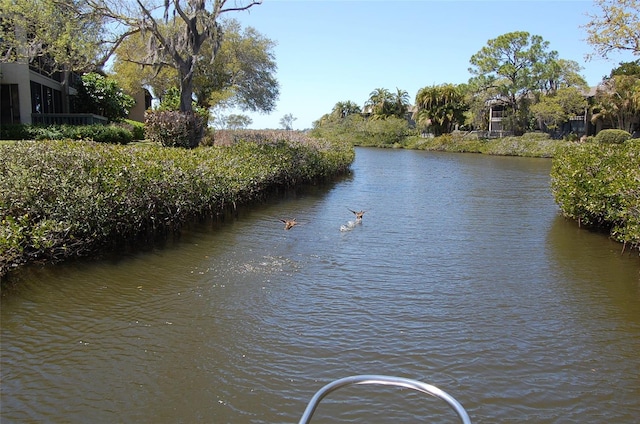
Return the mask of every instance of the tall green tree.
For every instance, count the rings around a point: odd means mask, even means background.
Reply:
[[[410,97],[407,91],[396,88],[396,92],[392,94],[393,108],[394,115],[402,119],[406,114],[408,110],[410,103]]]
[[[584,91],[574,86],[560,88],[549,94],[542,96],[539,102],[531,106],[531,111],[538,121],[542,124],[541,126],[551,130],[555,130],[559,128],[561,124],[565,123],[573,116],[578,116],[584,114],[588,105]]]
[[[409,94],[404,90],[397,88],[395,93],[390,92],[388,89],[382,88],[377,88],[370,93],[370,97],[365,103],[365,107],[370,114],[372,119],[384,119],[393,116],[400,118],[404,118],[409,106]]]
[[[469,105],[466,103],[463,91],[453,84],[443,84],[421,88],[416,95],[415,104],[417,108],[415,119],[418,125],[424,129],[429,129],[436,135],[451,132],[456,124],[463,124],[465,120],[465,112],[469,109]]]
[[[576,61],[561,59],[550,61],[544,69],[540,81],[540,92],[547,94],[552,94],[561,88],[574,87],[585,90],[589,87],[584,77],[580,73],[582,68]]]
[[[268,113],[274,110],[279,94],[279,84],[275,76],[277,68],[274,51],[276,43],[258,32],[255,28],[247,27],[243,29],[237,20],[231,19],[221,22],[222,36],[220,48],[215,56],[212,51],[213,43],[209,42],[205,43],[202,51],[203,57],[214,57],[213,62],[203,60],[199,60],[194,79],[194,93],[198,104],[204,108],[210,108],[221,103],[229,107],[236,107],[243,111],[262,112]]]
[[[142,87],[149,88],[156,100],[163,101],[164,94],[169,94],[173,97],[177,89],[176,107],[179,107],[179,77],[176,69],[171,66],[156,66],[148,65],[146,60],[148,39],[140,33],[136,33],[123,40],[115,51],[112,65],[109,72],[128,93],[135,93]]]
[[[591,20],[584,26],[588,34],[587,41],[595,49],[595,55],[606,58],[610,53],[618,51],[628,51],[635,55],[640,55],[640,0],[594,0],[599,10],[598,13],[589,15]]]
[[[29,61],[42,58],[47,61],[45,71],[61,71],[67,69],[74,71],[81,71],[95,68],[95,63],[101,56],[100,34],[103,28],[102,18],[80,0],[59,1],[55,0],[0,0],[0,6],[2,21],[0,28],[0,62]]]
[[[393,97],[391,93],[388,89],[384,88],[375,88],[370,94],[369,99],[365,102],[365,106],[368,110],[373,118],[383,118],[387,116],[391,115],[391,106],[393,101]]]
[[[535,100],[529,109],[537,121],[540,128],[552,130],[556,130],[563,124],[569,121],[571,117],[585,114],[587,106],[586,94],[589,88],[587,83],[580,73],[582,67],[575,61],[560,59],[549,62],[544,69],[539,89],[536,93]]]
[[[285,114],[280,120],[280,124],[284,130],[293,130],[293,122],[298,119],[295,117],[290,113],[289,114]]]
[[[549,50],[549,43],[540,36],[521,31],[504,34],[488,41],[486,46],[471,57],[469,72],[476,77],[476,84],[485,90],[494,89],[503,101],[507,104],[510,112],[509,120],[515,132],[522,133],[529,125],[526,109],[531,100],[528,97],[531,92],[539,88],[548,75],[548,66],[556,61],[558,55],[556,51]]]
[[[235,130],[244,129],[253,123],[252,119],[249,116],[241,114],[231,114],[226,117],[226,127],[231,130]]]
[[[488,126],[488,117],[487,106],[490,101],[498,96],[497,90],[478,85],[478,79],[471,79],[468,83],[457,85],[457,88],[464,98],[464,102],[469,108],[464,114],[465,116],[464,125],[470,128],[477,129],[486,129]]]

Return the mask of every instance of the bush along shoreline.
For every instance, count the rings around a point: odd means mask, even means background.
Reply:
[[[120,145],[68,140],[22,141],[0,145],[0,275],[3,280],[12,270],[29,263],[57,262],[72,258],[92,256],[119,246],[176,232],[190,220],[219,214],[238,205],[260,199],[273,189],[323,181],[348,172],[356,153],[351,145],[298,136],[289,137],[281,135],[259,143],[240,141],[228,146],[201,147],[194,149],[168,148],[153,144],[139,143]]]
[[[564,216],[577,221],[578,225],[594,229],[607,231],[612,239],[622,243],[622,251],[636,249],[640,250],[640,139],[633,139],[618,143],[597,142],[574,145],[560,150],[553,159],[551,174],[551,187],[555,200]]]

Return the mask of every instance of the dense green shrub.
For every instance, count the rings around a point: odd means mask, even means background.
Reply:
[[[363,134],[365,142],[370,142],[372,146],[378,146],[382,147],[389,146],[396,144],[401,144],[410,131],[408,123],[405,119],[394,117],[388,117],[384,119],[371,119],[366,121]],[[365,145],[363,142],[361,145]]]
[[[477,153],[496,155],[531,157],[551,158],[559,148],[572,144],[568,141],[551,139],[548,135],[539,133],[528,133],[522,136],[516,136],[487,139],[481,139],[472,133],[468,134],[457,132],[436,137],[427,138],[415,136],[405,138],[404,147],[414,149],[436,151]]]
[[[174,147],[193,148],[198,146],[204,135],[204,123],[201,117],[197,114],[172,111],[147,111],[145,114],[145,126],[147,139],[161,144],[167,147]]]
[[[273,140],[262,144],[239,142],[229,147],[207,147],[188,150],[136,143],[124,146],[89,142],[65,141],[18,142],[0,145],[0,219],[0,277],[15,265],[32,261],[56,261],[89,254],[126,242],[178,230],[189,218],[219,212],[229,205],[237,205],[263,196],[272,187],[320,180],[346,171],[356,155],[351,145],[330,143],[319,139],[298,140],[294,142],[286,140]]]
[[[65,130],[65,126],[57,125],[43,126],[45,125],[15,124],[10,125],[2,125],[1,138],[4,140],[30,140],[57,139],[72,138],[72,134],[69,130]]]
[[[524,133],[521,137],[525,140],[536,141],[547,140],[551,138],[549,134],[544,132],[538,131],[534,131],[536,132],[528,132]]]
[[[551,174],[553,195],[564,216],[577,220],[580,225],[604,229],[609,231],[612,238],[632,247],[640,247],[640,141],[631,140],[621,144],[585,143],[572,145],[562,149],[554,159]]]
[[[315,143],[316,138],[312,138],[304,132],[287,130],[215,130],[213,133],[214,144],[221,146],[229,146],[241,142],[249,142],[259,144],[271,144],[283,141],[292,144],[298,144],[311,145]]]
[[[519,136],[486,139],[481,137],[481,133],[473,132],[456,131],[436,137],[424,137],[414,134],[405,121],[397,118],[382,120],[369,120],[357,115],[351,115],[341,119],[327,119],[317,122],[311,134],[335,141],[345,141],[357,146],[389,147],[436,151],[480,153],[484,154],[549,158],[554,156],[556,150],[571,143],[566,140],[554,140],[550,138],[549,134],[541,132],[532,132]]]
[[[82,140],[91,140],[102,143],[123,144],[131,142],[133,138],[131,131],[126,128],[115,125],[103,125],[99,124],[82,126],[64,125],[53,125],[47,126],[37,125],[18,124],[14,125],[2,125],[2,130],[0,133],[0,139],[7,140],[61,140],[65,139]]]
[[[121,89],[115,79],[93,72],[82,75],[81,82],[77,88],[78,92],[76,96],[72,96],[73,108],[78,113],[89,113],[101,115],[107,118],[111,121],[119,121],[123,119],[128,115],[129,111],[135,104],[135,100]]]
[[[117,126],[125,129],[131,132],[132,140],[140,141],[145,139],[145,130],[144,123],[129,119],[125,119],[125,120],[117,124]]]
[[[22,124],[2,124],[0,127],[0,140],[20,140],[31,139],[31,136],[29,132],[29,126]]]
[[[331,117],[314,122],[314,127],[310,133],[313,137],[317,137],[332,140],[340,140],[344,142],[348,142],[354,145],[361,145],[361,142],[364,138],[364,127],[366,124],[366,119],[359,114],[352,114],[342,118]]]
[[[553,140],[548,135],[541,133],[527,133],[520,137],[514,136],[500,138],[487,140],[482,153],[496,155],[551,158],[555,156],[556,151],[560,148],[573,143],[565,140]]]
[[[607,129],[599,132],[595,137],[595,141],[600,143],[613,144],[621,144],[630,139],[631,139],[631,134],[626,131],[619,129]]]
[[[409,127],[407,120],[394,117],[390,117],[379,119],[366,119],[359,115],[354,114],[343,118],[325,120],[321,122],[317,122],[315,127],[312,131],[312,135],[333,140],[348,140],[354,145],[363,146],[386,147],[397,147],[403,144],[406,138],[412,131]]]
[[[102,143],[122,144],[126,144],[132,141],[133,137],[131,131],[119,126],[113,125],[92,125],[90,126],[66,126],[62,128],[63,138],[68,138],[78,140],[91,140]]]

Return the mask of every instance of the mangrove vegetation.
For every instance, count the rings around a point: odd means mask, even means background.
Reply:
[[[229,208],[260,199],[276,188],[323,181],[347,171],[355,156],[352,145],[313,139],[293,132],[271,132],[250,142],[238,141],[226,146],[206,146],[190,149],[164,147],[156,143],[106,144],[89,141],[53,140],[6,142],[0,146],[0,269],[0,276],[21,265],[33,262],[55,262],[76,257],[91,256],[107,250],[177,232],[190,220],[222,213]]]

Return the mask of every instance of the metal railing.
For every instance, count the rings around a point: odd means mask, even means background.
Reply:
[[[442,390],[436,387],[416,380],[398,377],[378,375],[359,375],[344,378],[331,382],[316,392],[308,404],[298,424],[308,424],[317,407],[322,399],[330,393],[344,386],[353,385],[374,384],[396,386],[412,389],[442,399],[453,409],[460,419],[463,424],[472,424],[466,411],[460,403],[454,398]]]
[[[32,124],[39,125],[88,125],[101,124],[105,125],[108,124],[108,119],[101,115],[89,114],[77,114],[69,113],[71,114],[57,113],[46,113],[40,114],[36,113],[32,113]]]

